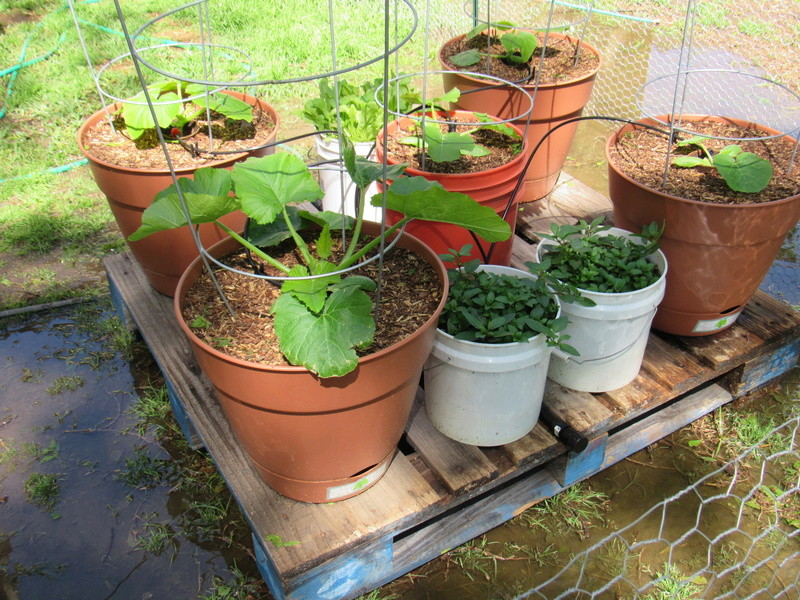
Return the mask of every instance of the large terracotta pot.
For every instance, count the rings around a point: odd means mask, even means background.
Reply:
[[[442,296],[435,313],[419,330],[398,343],[360,359],[356,369],[343,377],[322,379],[299,366],[267,366],[230,357],[203,342],[189,329],[181,315],[186,295],[203,268],[199,258],[193,262],[179,282],[175,298],[175,311],[180,325],[188,337],[201,368],[214,386],[224,412],[244,449],[266,482],[281,495],[308,502],[325,502],[341,500],[362,492],[376,483],[391,463],[408,418],[419,383],[422,367],[432,347],[436,325],[447,295],[447,278],[444,266],[435,254],[417,239],[405,234],[398,244],[423,257],[435,269],[440,282]],[[209,250],[217,258],[239,248],[237,241],[226,239]],[[380,225],[365,222],[364,229],[369,234],[378,234]]]
[[[670,265],[664,298],[659,307],[652,326],[658,330],[679,335],[698,336],[712,334],[730,327],[735,321],[759,286],[773,262],[785,239],[800,217],[800,194],[774,202],[742,204],[714,204],[673,196],[642,185],[625,175],[614,162],[610,150],[622,136],[636,127],[628,123],[607,139],[606,151],[609,167],[609,192],[614,208],[614,219],[617,226],[635,231],[654,221],[665,224],[665,230],[659,244]],[[757,128],[776,136],[777,131],[740,120],[684,114],[683,121],[714,119]],[[658,116],[657,120],[643,119],[641,123],[660,126],[669,121],[668,116]]]
[[[580,116],[590,97],[596,75],[600,67],[598,62],[598,67],[584,76],[556,83],[542,84],[537,88],[533,85],[518,85],[534,99],[531,115],[517,119],[513,122],[525,131],[528,152],[532,152],[549,131],[566,121]],[[490,80],[482,79],[454,70],[444,59],[443,50],[449,44],[464,37],[463,35],[448,41],[439,51],[439,60],[445,70],[442,76],[445,92],[455,87],[463,92],[455,107],[460,109],[491,114],[504,119],[512,119],[526,112],[530,106],[530,99],[516,88],[499,84],[493,86]],[[520,195],[519,202],[529,202],[543,198],[551,192],[559,177],[578,126],[578,122],[560,127],[548,136],[536,152],[526,171],[525,186]],[[600,59],[600,53],[595,48],[581,40],[581,45]],[[547,35],[551,39],[561,37],[577,42],[574,38],[551,32]]]
[[[518,194],[511,198],[524,169],[526,157],[524,148],[513,160],[501,166],[483,172],[460,174],[432,173],[409,167],[404,173],[410,176],[421,176],[440,183],[447,191],[465,193],[483,206],[490,207],[510,225],[512,233],[515,229],[518,207]],[[475,240],[466,229],[450,224],[428,221],[411,221],[406,227],[407,232],[423,241],[438,254],[447,253],[449,249],[459,249],[466,244],[473,244],[473,249],[469,259],[483,258]],[[506,266],[510,264],[513,240],[513,234],[507,241],[490,244],[480,239],[479,245],[489,257],[488,263]],[[388,123],[387,129],[390,135],[400,128],[406,128],[419,120],[404,117]],[[383,146],[384,132],[380,131],[376,145],[377,162],[383,161]],[[401,220],[404,215],[387,209],[386,222],[391,225]],[[465,111],[451,111],[448,117],[438,117],[443,120],[465,114]],[[387,164],[399,164],[391,155],[387,157]],[[520,127],[512,125],[521,136]]]
[[[169,169],[151,169],[124,167],[103,161],[92,155],[85,145],[87,131],[100,121],[106,118],[106,111],[102,109],[88,118],[80,128],[77,135],[78,146],[88,160],[92,174],[99,188],[106,196],[119,228],[125,239],[140,227],[142,213],[152,202],[156,194],[173,183]],[[175,229],[156,233],[141,240],[128,243],[129,248],[145,273],[152,287],[164,295],[172,296],[180,276],[189,264],[199,254],[191,232],[186,226]],[[274,141],[278,130],[279,119],[275,110],[269,105],[254,97],[231,91],[227,93],[258,107],[269,115],[275,125],[270,141]],[[202,166],[231,168],[233,164],[252,156],[261,156],[274,152],[272,147],[251,153],[233,154],[223,160],[210,162]],[[214,224],[202,224],[200,228],[200,236],[205,248],[223,239],[228,235]],[[234,231],[242,231],[246,216],[238,211],[224,217],[220,220]],[[178,177],[191,177],[196,169],[187,168],[174,171]],[[119,105],[113,105],[109,110],[114,112]]]

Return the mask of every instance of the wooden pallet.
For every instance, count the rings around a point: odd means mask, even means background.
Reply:
[[[434,429],[421,408],[422,390],[407,428],[405,450],[397,453],[385,477],[371,489],[351,500],[325,505],[304,504],[279,496],[262,482],[233,435],[211,387],[198,368],[189,345],[174,319],[171,300],[153,291],[129,254],[111,256],[104,261],[116,307],[134,322],[164,374],[174,411],[188,439],[209,451],[250,525],[260,570],[276,599],[329,600],[353,598],[400,576],[521,513],[524,509],[619,461],[742,394],[766,383],[796,365],[800,354],[800,317],[788,306],[759,292],[733,327],[708,338],[688,338],[651,334],[641,374],[630,386],[603,394],[580,393],[548,383],[545,402],[557,415],[591,440],[583,453],[570,452],[539,423],[523,440],[498,448],[477,448],[450,441]],[[516,265],[532,258],[531,240],[553,220],[567,221],[609,212],[608,200],[566,176],[548,200],[523,209],[513,250]]]

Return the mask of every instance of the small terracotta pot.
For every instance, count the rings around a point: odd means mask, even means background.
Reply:
[[[203,342],[189,328],[181,315],[186,295],[203,268],[199,258],[192,263],[178,284],[174,304],[178,322],[189,339],[201,368],[214,386],[223,409],[239,441],[265,481],[280,494],[306,502],[326,502],[342,500],[363,492],[378,481],[390,464],[407,421],[419,383],[422,367],[432,347],[438,318],[444,306],[448,288],[445,267],[435,254],[420,241],[405,234],[398,244],[422,256],[435,270],[440,282],[442,296],[434,315],[416,332],[394,345],[360,359],[356,369],[343,377],[322,379],[299,366],[269,366],[229,357]],[[209,249],[213,256],[221,257],[241,247],[230,237]],[[380,233],[379,224],[364,222],[364,231],[372,235]]]
[[[671,267],[667,275],[666,293],[653,322],[653,328],[669,333],[690,336],[710,335],[730,327],[758,288],[777,255],[786,236],[800,218],[800,195],[767,203],[733,204],[708,203],[666,194],[640,184],[623,173],[613,161],[610,150],[622,136],[634,129],[635,125],[627,124],[609,137],[605,146],[609,169],[609,194],[614,207],[614,223],[621,228],[637,231],[653,221],[665,224],[665,230],[659,244]],[[683,115],[683,121],[714,120],[757,128],[771,135],[779,135],[777,131],[741,120],[697,115]],[[641,123],[660,126],[669,121],[669,116],[660,116],[655,119],[642,119]]]
[[[106,196],[119,228],[125,239],[140,227],[143,212],[152,202],[156,194],[173,183],[169,169],[149,169],[118,166],[98,159],[89,152],[84,143],[87,131],[100,121],[107,118],[105,109],[101,109],[86,120],[77,133],[78,146],[88,160],[92,174],[99,188]],[[178,280],[191,261],[199,255],[191,232],[186,226],[176,229],[159,232],[138,241],[128,243],[129,248],[145,273],[152,287],[164,295],[173,296]],[[271,106],[255,97],[232,91],[224,92],[258,107],[269,115],[276,126],[269,141],[274,141],[277,135],[279,120],[277,113]],[[233,164],[252,156],[262,156],[274,152],[273,147],[253,152],[230,155],[223,160],[210,162],[202,166],[231,168]],[[205,248],[225,238],[227,234],[214,224],[202,224],[199,229],[202,242]],[[243,229],[246,217],[240,211],[223,217],[221,221],[236,232]],[[176,177],[192,177],[196,168],[175,170]],[[109,108],[110,113],[118,109],[118,104]]]
[[[531,115],[513,121],[526,133],[527,151],[531,153],[547,132],[566,121],[580,116],[590,97],[595,78],[601,64],[596,69],[581,77],[549,84],[541,84],[537,89],[535,85],[519,84],[534,100]],[[465,36],[461,35],[447,42],[439,51],[439,60],[446,72],[442,74],[444,91],[457,88],[463,93],[454,106],[459,109],[496,115],[502,119],[514,119],[529,109],[531,100],[512,86],[493,85],[490,80],[477,78],[452,69],[444,60],[443,51],[446,46]],[[519,202],[529,202],[543,198],[551,192],[559,177],[578,126],[577,122],[559,128],[549,135],[537,151],[526,171],[525,186],[520,195]],[[582,40],[581,45],[600,59],[600,52]],[[550,32],[548,38],[566,38],[576,44],[576,39],[564,35]]]
[[[525,166],[526,155],[524,146],[523,151],[507,164],[483,172],[462,174],[432,173],[409,167],[404,173],[410,176],[421,176],[440,183],[447,191],[464,193],[482,205],[491,208],[507,222],[514,232],[518,210],[518,201],[515,195],[509,208],[509,201]],[[465,229],[451,224],[415,220],[406,225],[406,232],[419,238],[438,254],[445,253],[451,248],[457,250],[466,244],[473,244],[473,250],[469,259],[482,258],[472,235]],[[491,245],[481,239],[480,244],[486,254],[492,252],[487,263],[506,266],[510,264],[513,240],[513,234],[508,240]],[[406,117],[390,122],[387,127],[390,135],[399,129],[408,127],[418,120]],[[383,144],[384,132],[380,131],[376,145],[376,158],[379,163],[383,160]],[[386,221],[391,225],[400,221],[404,216],[395,211],[387,210]],[[438,117],[442,120],[466,114],[466,111],[451,111],[448,117]],[[386,158],[389,165],[399,164],[391,155]],[[519,127],[512,125],[521,137],[523,133]]]

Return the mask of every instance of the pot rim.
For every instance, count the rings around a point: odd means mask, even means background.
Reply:
[[[547,36],[553,36],[563,39],[565,38],[571,41],[580,40],[581,46],[585,46],[598,59],[598,63],[597,67],[587,74],[569,79],[552,83],[543,83],[538,86],[538,90],[550,90],[586,82],[594,79],[602,66],[603,60],[601,53],[593,46],[584,40],[580,38],[556,32],[549,32]],[[461,34],[448,40],[441,45],[437,54],[438,59],[444,70],[450,73],[454,73],[473,83],[482,87],[492,84],[483,79],[471,76],[460,70],[452,69],[445,61],[442,55],[444,47],[458,39],[464,38],[467,34]],[[516,83],[521,87],[535,89],[536,85]],[[503,84],[494,84],[493,87],[502,87]]]
[[[784,198],[767,202],[752,202],[735,204],[706,202],[678,196],[647,186],[629,176],[620,169],[614,161],[610,151],[621,136],[641,124],[654,125],[663,125],[662,118],[665,122],[669,122],[669,115],[658,115],[654,118],[646,117],[640,118],[633,122],[625,124],[609,135],[605,145],[605,154],[609,167],[619,177],[628,182],[652,193],[674,201],[702,207],[708,210],[754,210],[760,207],[769,207],[792,202],[800,198],[800,193]],[[681,118],[692,121],[715,120],[730,122],[738,125],[751,126],[772,133],[780,133],[773,129],[757,123],[739,119],[715,115],[685,114]],[[790,139],[794,139],[787,135]]]
[[[623,295],[632,295],[644,294],[652,290],[656,287],[662,284],[666,277],[668,270],[668,262],[666,256],[660,248],[658,248],[646,258],[658,257],[663,261],[664,267],[656,281],[646,287],[624,292],[600,292],[574,286],[583,294],[587,294],[599,297],[617,297]],[[600,233],[607,235],[615,235],[628,234],[623,237],[630,237],[634,235],[633,232],[617,227],[613,227]],[[547,246],[557,246],[558,244],[545,238],[540,241],[535,251],[536,261],[541,263],[540,248]]]
[[[84,144],[88,130],[101,120],[117,110],[123,103],[116,102],[96,111],[83,121],[77,132],[76,139],[79,150],[89,161],[108,169],[138,173],[146,173],[156,175],[169,175],[172,171],[168,168],[159,169],[125,166],[101,160],[92,154]],[[243,100],[254,100],[253,106],[259,105],[270,115],[274,124],[272,140],[276,138],[280,123],[280,118],[276,110],[273,106],[261,99],[251,95],[231,90],[223,90],[223,93],[241,96]],[[176,175],[183,175],[190,174],[200,168],[207,167],[216,167],[231,162],[235,162],[251,153],[245,150],[239,153],[226,155],[221,159],[206,163],[200,166],[174,169]]]
[[[522,148],[516,157],[504,164],[483,171],[468,173],[435,173],[418,169],[411,167],[407,167],[404,173],[409,175],[422,176],[428,174],[450,178],[458,178],[463,180],[473,178],[490,176],[505,170],[515,170],[519,164],[527,161],[527,139],[522,129],[513,123],[507,123],[519,134],[522,141]],[[385,129],[389,129],[392,125],[407,121],[416,121],[416,119],[407,116],[397,118],[389,122],[378,134],[376,144],[376,155],[379,162],[383,156],[384,146],[383,141]],[[433,114],[447,113],[452,116],[457,116],[461,114],[474,114],[474,111],[462,110],[458,109],[449,111],[437,111]],[[388,165],[396,165],[400,162],[387,153],[386,160]],[[486,115],[498,121],[502,121],[495,116]],[[519,173],[524,169],[520,166]]]
[[[186,269],[179,280],[173,302],[173,307],[179,326],[193,343],[215,358],[245,368],[293,374],[312,374],[310,370],[302,366],[290,365],[269,365],[240,359],[221,352],[209,345],[192,332],[182,315],[182,304],[190,285],[187,281],[193,276],[192,285],[199,275],[194,275],[193,271],[204,268],[201,263],[202,257],[198,255]],[[401,246],[423,256],[434,258],[432,266],[438,275],[441,288],[441,297],[433,315],[411,334],[389,346],[373,353],[358,358],[358,366],[377,360],[386,355],[396,351],[398,347],[411,341],[422,335],[425,328],[432,322],[437,321],[447,299],[448,285],[446,270],[443,263],[436,254],[415,237],[402,231],[402,239],[398,242]],[[223,246],[231,243],[232,237],[227,237],[208,248],[207,252],[211,253]],[[407,248],[403,241],[409,241],[412,248]],[[333,377],[320,380],[334,380],[339,378]],[[355,370],[342,376],[346,377],[355,372]],[[363,231],[369,228],[365,222]]]

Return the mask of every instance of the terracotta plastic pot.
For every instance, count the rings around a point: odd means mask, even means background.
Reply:
[[[492,208],[498,215],[503,216],[514,232],[518,209],[518,200],[515,196],[509,209],[509,201],[525,166],[526,156],[524,150],[512,160],[501,166],[483,172],[462,174],[432,173],[408,167],[404,174],[411,176],[421,176],[440,183],[447,191],[464,193],[482,205]],[[473,249],[470,258],[482,258],[475,240],[467,230],[457,226],[443,223],[424,221],[411,221],[406,227],[406,232],[422,240],[438,254],[445,253],[451,248],[457,250],[466,244],[473,244]],[[490,244],[480,239],[480,246],[487,254],[491,252],[488,263],[506,266],[510,264],[513,240],[513,234],[507,241]],[[418,120],[405,117],[391,122],[387,126],[390,135],[400,128],[406,128]],[[392,226],[404,217],[396,211],[387,210],[386,221]],[[383,131],[380,131],[376,147],[376,156],[379,163],[383,160]],[[450,117],[466,114],[465,111],[450,111]],[[386,162],[393,165],[399,162],[390,155]],[[512,125],[521,136],[520,128]]]
[[[169,169],[151,169],[124,167],[105,162],[93,156],[86,147],[84,142],[88,130],[100,121],[107,118],[105,110],[101,109],[86,120],[79,130],[77,136],[78,146],[89,161],[90,169],[99,188],[106,196],[121,233],[126,238],[140,227],[142,213],[152,202],[156,194],[173,183]],[[183,272],[198,253],[191,231],[186,227],[156,233],[144,239],[127,244],[153,288],[165,295],[172,296],[178,281]],[[231,95],[258,107],[269,115],[275,125],[270,141],[274,141],[278,130],[279,119],[275,110],[269,105],[254,97],[231,91],[225,91]],[[202,166],[231,168],[233,164],[252,156],[262,156],[274,152],[273,147],[254,152],[229,155],[223,160],[210,162]],[[204,224],[199,227],[202,243],[206,248],[228,236],[214,224]],[[244,213],[233,213],[220,220],[235,231],[242,231],[245,221]],[[196,168],[176,169],[177,177],[191,177]],[[118,109],[116,104],[110,110]]]
[[[528,152],[532,152],[548,131],[563,122],[580,116],[590,97],[596,75],[600,67],[600,62],[596,70],[578,78],[538,86],[518,84],[534,99],[531,115],[513,121],[525,132]],[[444,47],[464,37],[463,35],[452,39],[439,49],[439,60],[446,72],[442,74],[444,91],[457,88],[463,93],[454,106],[459,109],[492,114],[504,119],[513,119],[525,113],[530,106],[529,97],[511,86],[493,85],[491,81],[455,71],[444,61],[443,52]],[[551,192],[557,181],[576,132],[578,123],[573,123],[559,128],[549,135],[534,156],[525,174],[526,185],[519,198],[519,202],[529,202],[543,198]],[[595,48],[581,40],[581,45],[600,59],[600,53]],[[576,44],[577,39],[555,33],[548,33],[549,38],[566,38]]]
[[[397,344],[360,359],[356,369],[343,377],[322,379],[300,366],[267,366],[230,357],[203,342],[187,326],[181,314],[187,292],[202,271],[200,259],[193,262],[179,282],[175,298],[175,311],[180,325],[190,340],[201,368],[214,386],[223,409],[239,441],[265,481],[280,494],[305,502],[326,502],[342,500],[362,492],[376,483],[391,463],[408,418],[419,383],[422,367],[432,347],[436,325],[447,295],[447,278],[444,266],[435,254],[417,239],[405,234],[398,244],[422,256],[436,271],[442,290],[442,297],[434,315],[417,331]],[[209,250],[217,258],[240,247],[233,239],[226,239]],[[364,230],[372,234],[379,233],[379,224],[365,223]]]
[[[670,266],[667,278],[666,293],[653,322],[653,328],[669,333],[690,336],[702,336],[722,331],[733,324],[759,286],[777,255],[786,236],[800,218],[800,195],[767,203],[735,204],[718,204],[701,202],[666,194],[640,184],[621,172],[613,161],[610,150],[619,139],[636,126],[628,124],[607,139],[606,151],[609,167],[609,190],[614,209],[615,225],[637,232],[645,225],[655,221],[666,225],[660,244]],[[685,116],[684,121],[715,119],[740,125],[757,127],[773,136],[778,132],[762,126],[738,120],[696,115]],[[646,124],[661,125],[669,120],[667,116],[639,121]]]

